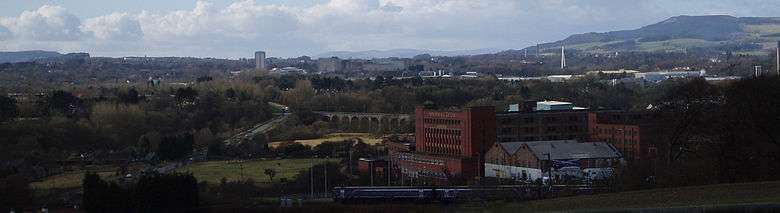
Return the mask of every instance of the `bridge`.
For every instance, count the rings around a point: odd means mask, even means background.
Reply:
[[[378,133],[404,133],[413,131],[413,116],[409,114],[372,113],[337,112],[314,111],[321,116],[323,120],[332,124],[338,125],[341,129],[355,132]]]

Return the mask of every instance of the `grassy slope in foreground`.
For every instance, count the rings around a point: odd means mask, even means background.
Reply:
[[[711,185],[675,188],[656,189],[605,194],[581,196],[513,203],[499,203],[487,211],[491,212],[541,211],[575,211],[650,208],[684,207],[695,206],[714,206],[759,203],[780,203],[780,181],[773,182],[763,182],[728,184]]]

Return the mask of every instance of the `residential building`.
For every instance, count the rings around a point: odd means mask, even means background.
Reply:
[[[342,67],[343,69],[342,62],[339,58],[335,57],[330,57],[332,58],[322,58],[318,59],[317,63],[319,72],[322,73],[328,73],[341,71]]]
[[[255,52],[255,69],[266,69],[266,53],[263,51],[259,51]]]

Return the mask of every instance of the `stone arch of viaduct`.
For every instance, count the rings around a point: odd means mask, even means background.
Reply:
[[[322,120],[326,121],[332,124],[338,125],[343,129],[357,132],[376,133],[405,133],[413,130],[413,116],[408,114],[367,113],[337,112],[325,112],[319,111],[314,113],[316,113],[322,116]]]

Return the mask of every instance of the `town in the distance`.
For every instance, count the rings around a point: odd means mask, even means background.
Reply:
[[[719,16],[681,16],[636,30],[581,34],[559,41],[529,46],[523,49],[470,54],[408,50],[333,52],[315,57],[273,57],[273,51],[256,51],[241,59],[181,57],[99,57],[84,53],[61,53],[45,51],[0,52],[0,212],[500,212],[771,212],[780,210],[780,35],[780,20],[773,18],[739,18]],[[753,31],[726,32],[723,26],[736,24]]]

